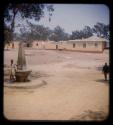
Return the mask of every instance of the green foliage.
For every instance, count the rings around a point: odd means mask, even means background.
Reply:
[[[36,18],[34,19],[39,21],[44,12],[43,11],[44,5],[42,4],[9,4],[6,8],[4,13],[4,17],[5,21],[11,22],[11,28],[13,29],[14,28],[15,18],[18,13],[20,14],[22,18],[30,18],[28,19]]]
[[[94,24],[93,32],[97,34],[99,37],[103,37],[104,38],[109,39],[109,25],[106,25],[102,23],[98,22],[95,26]]]
[[[68,40],[68,34],[64,32],[64,29],[59,26],[56,26],[53,31],[50,37],[50,40],[53,40],[57,42],[59,41]]]
[[[71,34],[70,39],[79,39],[91,37],[93,35],[92,30],[89,26],[85,26],[83,30],[77,31],[77,30],[72,32],[72,36]]]
[[[12,35],[13,35],[11,31],[8,27],[5,26],[4,29],[4,37],[5,35],[4,40],[5,43],[10,43],[8,42],[12,41]]]
[[[26,29],[26,27],[21,28],[20,31],[21,32],[20,39],[26,41],[31,42],[35,40],[44,40],[42,41],[50,40],[57,41],[64,40],[68,40],[69,36],[68,34],[64,32],[64,28],[63,30],[60,26],[55,27],[54,30],[49,29],[48,27],[44,27],[43,25],[39,25],[33,24],[27,21],[27,25],[28,23],[29,30]]]
[[[78,30],[74,31],[72,31],[72,36],[71,34],[70,39],[74,39],[72,40],[77,39],[79,39],[91,37],[93,34],[94,33],[99,37],[100,37],[104,38],[109,39],[109,25],[106,25],[102,23],[97,23],[96,26],[95,24],[93,28],[88,27],[90,26],[85,26],[83,30],[79,31]]]
[[[78,31],[78,30],[72,32],[72,34],[70,35],[64,31],[64,29],[59,26],[55,27],[54,30],[49,29],[48,27],[44,27],[43,25],[39,25],[33,24],[27,21],[27,22],[29,29],[27,32],[26,27],[23,26],[23,28],[21,28],[21,31],[20,40],[24,40],[30,42],[34,41],[35,40],[42,40],[44,41],[49,39],[50,40],[58,42],[59,41],[63,41],[71,39],[71,40],[78,39],[87,38],[92,36],[94,32],[95,33],[98,35],[98,31],[95,31],[97,30],[93,28],[95,27],[91,28],[89,26],[85,26],[83,29],[83,30]],[[103,37],[106,38],[106,36],[109,40],[109,25],[105,25],[102,30],[102,27],[100,27],[100,31],[104,31],[102,32],[103,34]],[[101,37],[102,37],[102,36],[98,36]]]
[[[27,41],[32,42],[34,40],[44,40],[44,41],[48,39],[51,32],[51,30],[47,27],[42,26],[44,25],[39,25],[33,24],[29,22],[27,22],[29,28],[28,32],[25,28],[22,28],[20,29],[21,33],[21,38],[23,38]]]
[[[8,22],[10,24],[8,28],[9,28],[12,33],[13,34],[15,26],[15,18],[18,16],[20,16],[24,19],[36,19],[34,20],[39,21],[44,15],[44,8],[47,7],[47,9],[49,12],[49,19],[52,15],[53,10],[54,12],[53,5],[43,4],[9,4],[5,7],[4,16],[4,22],[6,26]],[[9,37],[8,33],[9,34],[9,31],[7,34],[7,31],[5,31],[5,35],[6,33]],[[9,39],[5,38],[7,39],[6,41]],[[6,35],[4,36],[7,37]]]

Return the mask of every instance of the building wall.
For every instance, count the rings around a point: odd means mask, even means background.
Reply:
[[[19,49],[18,48],[19,42],[18,41],[14,41],[9,44],[6,44],[5,47],[6,50],[8,46],[8,49],[13,49],[12,47],[12,43],[14,43],[14,49]]]
[[[56,49],[56,46],[60,46],[59,45],[59,44],[55,42],[56,43],[51,43],[47,42],[46,44],[45,42],[45,49]],[[58,47],[58,48],[59,48],[60,47]]]
[[[33,46],[31,47],[39,49],[44,49],[45,47],[45,42],[43,41],[34,41],[33,44]]]
[[[32,48],[40,49],[55,50],[56,50],[56,48],[57,46],[58,48],[57,47],[58,51],[59,49],[64,50],[74,51],[85,52],[103,52],[103,51],[105,48],[105,42],[103,41],[67,41],[61,42],[41,41],[34,41],[32,45],[33,45]],[[18,47],[19,42],[15,41],[17,42],[14,41],[14,44],[15,48],[19,48]],[[83,47],[83,44],[86,44],[86,47]],[[73,47],[73,44],[75,44],[75,47]],[[12,45],[11,44],[9,48],[11,48]],[[38,42],[38,46],[37,44]]]
[[[46,43],[45,44],[45,49],[56,49],[56,44],[58,47],[58,49],[68,50],[75,51],[81,51],[86,52],[84,51],[89,52],[103,52],[104,48],[104,42],[102,41],[96,41],[98,42],[94,41],[81,41],[83,42],[78,41],[77,43],[77,41],[75,42],[71,43],[73,42],[68,43],[70,42],[58,43],[54,42],[56,43],[48,43],[50,42]],[[73,47],[73,44],[75,44],[75,47]]]

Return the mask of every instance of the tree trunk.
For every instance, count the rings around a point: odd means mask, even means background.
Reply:
[[[18,11],[14,8],[13,13],[13,17],[11,25],[11,30],[13,34],[15,23],[15,17]]]

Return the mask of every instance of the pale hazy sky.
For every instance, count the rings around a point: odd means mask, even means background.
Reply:
[[[53,15],[51,19],[51,22],[49,22],[48,18],[48,14],[46,10],[45,11],[45,17],[44,17],[36,24],[41,24],[47,27],[51,27],[49,28],[52,29],[58,25],[64,28],[65,32],[70,33],[75,30],[81,30],[85,27],[83,26],[88,26],[92,27],[98,22],[104,23],[105,24],[109,24],[109,9],[106,5],[102,4],[53,4],[54,6],[54,10]],[[32,22],[34,22],[33,20]]]

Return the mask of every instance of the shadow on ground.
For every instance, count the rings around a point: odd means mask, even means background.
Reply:
[[[101,121],[106,119],[107,118],[107,114],[105,112],[101,111],[97,111],[87,110],[89,111],[84,111],[83,113],[78,116],[74,116],[69,120],[81,120],[86,121],[84,120],[96,121],[100,120]]]
[[[94,81],[107,84],[109,83],[109,80],[105,81],[104,79],[99,79]]]

